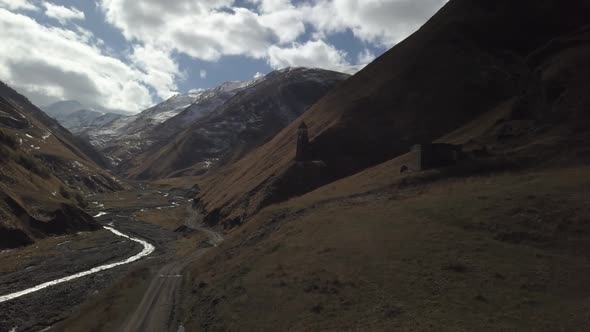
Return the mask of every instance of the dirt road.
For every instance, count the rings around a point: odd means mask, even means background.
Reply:
[[[172,262],[163,266],[152,280],[139,305],[136,309],[127,319],[122,330],[126,332],[145,331],[156,331],[160,332],[165,331],[178,331],[179,323],[173,321],[174,313],[174,308],[180,299],[180,291],[182,280],[182,272],[187,265],[203,256],[210,248],[203,248],[196,251],[189,257],[182,260]],[[203,227],[199,222],[198,213],[191,211],[190,216],[185,222],[186,226],[195,230],[203,232],[209,237],[208,241],[212,246],[216,246],[224,240],[222,235],[210,229]]]

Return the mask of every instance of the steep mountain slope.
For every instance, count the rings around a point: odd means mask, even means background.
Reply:
[[[114,164],[125,164],[137,154],[143,152],[153,144],[181,131],[194,121],[204,116],[252,82],[226,82],[220,86],[212,89],[193,91],[186,94],[179,94],[138,114],[130,116],[112,116],[99,118],[78,133],[89,138],[92,143],[106,154]]]
[[[89,109],[82,105],[80,102],[72,100],[67,100],[54,103],[44,108],[43,111],[48,115],[59,122],[60,124],[71,132],[77,134],[85,134],[97,128],[106,126],[113,121],[120,118],[130,116],[129,114],[120,111],[112,112],[100,111]]]
[[[233,165],[207,175],[200,184],[203,190],[198,199],[210,222],[228,221],[239,222],[258,211],[261,207],[305,192],[329,182],[407,152],[413,144],[432,141],[458,128],[513,98],[536,94],[528,92],[545,88],[539,76],[539,63],[532,61],[536,50],[542,50],[554,38],[570,33],[588,24],[590,19],[584,14],[590,7],[589,1],[576,0],[566,5],[558,1],[546,1],[541,5],[531,0],[516,3],[506,0],[492,2],[456,0],[449,3],[417,32],[376,60],[319,101],[299,119],[308,123],[312,158],[323,162],[299,167],[294,162],[296,128],[301,121],[296,121],[281,132],[269,142]]]
[[[43,111],[50,116],[54,118],[63,118],[69,115],[85,108],[80,102],[73,100],[65,100],[63,101],[59,101],[47,106],[43,107]]]
[[[161,123],[178,114],[191,105],[196,101],[200,94],[199,91],[195,93],[181,94],[176,95],[161,103],[153,107],[143,111],[137,115],[130,118],[132,121],[121,129],[126,135],[134,135],[146,131],[157,124]]]
[[[73,133],[78,133],[83,132],[87,128],[93,126],[94,121],[106,114],[90,110],[83,109],[74,112],[66,116],[60,117],[54,117],[60,124]]]
[[[225,164],[237,160],[256,147],[267,141],[301,114],[311,105],[349,76],[345,74],[318,69],[298,68],[288,68],[283,70],[273,72],[250,84],[207,116],[194,122],[190,128],[174,137],[168,142],[158,143],[134,160],[132,165],[128,165],[130,175],[137,178],[151,178],[205,172],[213,163]],[[153,130],[165,130],[168,122]],[[182,121],[182,114],[177,117]]]
[[[437,138],[436,142],[481,147],[484,156],[465,160],[454,167],[401,173],[400,168],[411,163],[415,156],[407,153],[279,204],[267,206],[236,231],[228,234],[224,243],[205,260],[195,264],[186,287],[193,295],[185,298],[183,321],[189,330],[271,329],[279,324],[284,330],[370,330],[503,331],[514,330],[549,331],[578,331],[586,328],[589,289],[587,283],[590,236],[590,208],[586,194],[590,176],[590,116],[587,111],[590,107],[590,22],[581,21],[575,30],[556,30],[556,35],[521,57],[527,74],[522,89],[461,125]],[[537,9],[551,17],[550,12],[586,11],[588,2],[570,3],[529,1],[527,15],[518,10],[522,1],[503,8],[504,15],[516,15],[527,22]],[[244,184],[245,179],[255,182],[257,164],[251,164],[240,175],[226,180],[235,186]],[[473,2],[451,1],[442,13],[461,9],[467,20]],[[468,33],[494,24],[484,20],[462,31]],[[236,192],[219,177],[215,178],[228,194]],[[526,42],[538,38],[541,29],[529,35]],[[480,10],[494,10],[486,5],[482,2]]]
[[[121,189],[121,185],[108,173],[101,169],[107,165],[102,156],[94,150],[90,144],[74,136],[22,96],[1,82],[0,85],[0,245],[4,247],[13,247],[31,243],[35,239],[46,236],[84,230],[93,230],[99,227],[90,216],[77,207],[85,205],[83,193],[90,192],[106,192]]]
[[[234,95],[244,89],[265,78],[260,78],[255,80],[242,82],[238,81],[232,82],[226,82],[219,86],[214,88],[198,92],[194,102],[178,114],[153,128],[147,136],[160,139],[168,138],[189,127],[197,120],[204,117],[222,105]]]

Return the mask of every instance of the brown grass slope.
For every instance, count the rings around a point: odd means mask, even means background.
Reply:
[[[236,161],[255,148],[271,139],[282,129],[302,114],[305,110],[349,76],[345,74],[321,69],[289,68],[268,74],[264,80],[239,92],[208,116],[195,122],[190,128],[180,133],[171,139],[160,142],[135,158],[129,173],[131,177],[142,179],[151,179],[160,177],[198,174],[206,171],[211,163],[224,164]]]
[[[105,157],[101,154],[87,141],[75,136],[62,126],[55,120],[46,115],[43,111],[33,104],[25,97],[4,83],[0,81],[0,95],[5,103],[5,107],[16,107],[30,117],[41,126],[50,129],[53,135],[70,151],[78,158],[103,168],[108,168],[109,165]]]
[[[264,208],[245,225],[228,234],[224,243],[203,261],[196,264],[185,279],[186,295],[182,309],[185,325],[191,331],[229,330],[260,331],[284,330],[313,331],[587,331],[590,290],[588,286],[590,235],[590,206],[587,194],[590,176],[590,116],[587,111],[590,107],[590,30],[590,25],[551,41],[524,59],[531,70],[531,78],[522,94],[508,99],[459,128],[441,137],[437,141],[490,147],[490,156],[445,169],[400,174],[399,169],[412,158],[406,154],[329,184],[289,201]]]
[[[95,230],[99,225],[81,209],[86,205],[83,194],[87,192],[101,192],[121,189],[120,185],[109,173],[102,170],[103,158],[91,146],[75,137],[32,104],[23,96],[2,83],[0,87],[0,248],[17,246],[29,244],[34,240],[50,235],[59,235],[82,230]]]
[[[351,183],[335,183],[296,199],[264,209],[239,231],[227,237],[225,243],[203,262],[196,264],[186,279],[185,303],[183,309],[185,326],[192,331],[229,330],[259,331],[284,330],[311,331],[557,331],[578,331],[586,329],[590,290],[587,286],[589,237],[588,219],[590,212],[583,194],[587,189],[590,172],[589,168],[554,169],[450,179],[415,186],[401,185],[389,180],[397,173],[395,168],[386,173],[383,168],[356,177],[355,189],[373,180],[370,176],[380,175],[380,188],[372,191],[346,190]]]
[[[589,18],[584,14],[590,6],[589,1],[574,1],[567,4],[556,0],[539,3],[535,1],[476,1],[456,0],[450,2],[418,31],[376,60],[319,101],[299,119],[310,126],[311,145],[314,157],[325,162],[328,168],[301,175],[293,164],[297,121],[282,131],[272,140],[233,165],[204,177],[202,183],[203,191],[199,198],[203,207],[215,216],[214,221],[225,218],[244,219],[256,212],[260,207],[310,190],[316,187],[404,153],[414,144],[434,140],[462,126],[510,99],[525,95],[540,85],[537,72],[542,68],[531,58],[555,38],[572,32],[588,24]]]

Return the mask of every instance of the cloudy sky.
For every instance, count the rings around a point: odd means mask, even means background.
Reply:
[[[444,4],[447,0],[51,0],[0,0],[0,79],[15,88],[41,106],[60,100],[77,100],[89,107],[137,112],[173,95],[193,89],[212,87],[229,80],[248,80],[258,75],[289,66],[317,67],[353,73],[416,30]]]

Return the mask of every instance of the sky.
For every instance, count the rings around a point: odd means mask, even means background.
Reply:
[[[0,79],[19,91],[40,107],[62,100],[77,100],[89,108],[138,112],[178,93],[214,87],[226,81],[249,80],[274,70],[292,66],[318,67],[353,74],[415,31],[443,6],[447,0],[52,0],[0,0]]]

